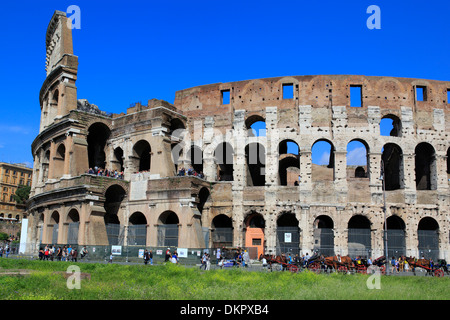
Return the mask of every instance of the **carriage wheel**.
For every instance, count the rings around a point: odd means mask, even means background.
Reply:
[[[367,274],[367,268],[365,267],[361,267],[359,268],[358,268],[357,272],[361,274]]]
[[[444,274],[443,270],[439,269],[438,269],[434,271],[434,275],[437,277],[443,277],[444,275]]]
[[[338,269],[338,271],[342,273],[346,273],[348,270],[346,266],[340,266]]]
[[[298,267],[294,265],[292,266],[290,266],[289,269],[292,273],[297,273],[298,271]]]
[[[277,264],[275,267],[275,270],[278,271],[282,271],[283,267],[281,264]]]
[[[384,265],[382,265],[380,269],[381,270],[381,274],[384,275],[386,274],[386,266]]]

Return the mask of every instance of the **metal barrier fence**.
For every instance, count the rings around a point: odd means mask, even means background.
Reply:
[[[143,263],[143,256],[144,250],[152,251],[153,257],[153,264],[160,264],[165,262],[165,256],[167,249],[172,253],[177,251],[180,264],[191,265],[195,265],[200,264],[204,252],[210,253],[211,264],[217,263],[217,248],[183,248],[172,246],[157,246],[153,247],[141,245],[124,246],[120,245],[109,245],[105,246],[91,245],[85,246],[88,252],[88,256],[81,258],[81,252],[84,246],[74,244],[58,245],[54,245],[55,251],[60,247],[70,247],[78,250],[77,261],[102,262],[109,262],[111,254],[113,258],[113,262],[128,263]],[[332,247],[324,240],[322,248],[319,243],[310,250],[306,248],[301,248],[294,252],[290,247],[277,248],[277,255],[283,254],[288,257],[289,253],[293,259],[297,254],[301,257],[307,253],[311,256],[314,252],[318,252],[326,256],[343,255],[349,255],[353,259],[357,257],[376,259],[385,254],[384,248],[358,247],[357,250],[349,250],[354,247]],[[397,258],[403,255],[406,255],[418,258],[432,259],[437,262],[440,259],[444,259],[450,262],[450,253],[446,250],[440,250],[433,246],[429,246],[435,241],[435,237],[430,234],[425,244],[420,243],[425,247],[419,247],[409,251],[405,249],[399,235],[400,240],[395,240],[393,233],[390,239],[390,245],[388,255],[390,260],[393,256]],[[44,249],[47,244],[25,244],[16,243],[12,244],[8,244],[9,250],[8,255],[13,256],[30,257],[28,258],[39,259],[39,249]],[[1,256],[6,257],[6,243],[0,243],[0,248],[3,248]],[[251,253],[254,248],[251,247],[247,248],[240,248]],[[232,259],[235,255],[230,255],[228,250],[227,259]],[[56,254],[52,260],[57,260]],[[254,259],[252,263],[258,263]]]

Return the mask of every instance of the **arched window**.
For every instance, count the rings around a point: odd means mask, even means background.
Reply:
[[[143,140],[139,140],[133,147],[134,165],[135,170],[133,171],[140,171],[138,172],[146,171],[150,171],[151,167],[151,149],[150,145],[147,141]]]
[[[406,255],[405,226],[404,220],[395,215],[394,215],[387,218],[387,230],[388,252],[388,256],[391,257],[393,256],[397,258],[402,255]]]
[[[287,255],[291,253],[292,259],[295,255],[300,253],[300,234],[299,223],[297,219],[294,214],[290,212],[286,212],[281,215],[277,220],[277,239],[276,254],[278,255],[283,253]]]
[[[347,169],[351,168],[355,168],[354,171],[354,177],[359,178],[364,178],[368,177],[369,168],[368,167],[368,147],[366,143],[361,140],[356,139],[349,142],[347,146]]]
[[[353,258],[358,256],[367,258],[370,257],[371,251],[371,224],[369,220],[365,217],[361,215],[355,215],[349,220],[348,225],[348,248],[349,256]]]
[[[397,145],[392,143],[387,143],[382,149],[383,177],[385,186],[385,190],[395,190],[403,188],[403,156],[401,148]]]
[[[129,217],[129,222],[127,236],[127,245],[141,245],[145,246],[147,238],[147,220],[145,216],[142,212],[135,212]]]
[[[390,114],[383,117],[380,122],[380,135],[383,136],[390,136],[401,137],[402,129],[400,120],[397,116]]]
[[[299,148],[297,143],[291,140],[284,140],[279,143],[279,166],[278,174],[279,180],[279,185],[286,186],[291,186],[298,185],[298,178],[300,174],[300,161]]]
[[[334,226],[334,222],[329,216],[321,215],[316,218],[314,222],[314,251],[324,255],[325,256],[334,256],[334,232],[333,230]]]
[[[234,171],[233,167],[234,151],[231,145],[227,142],[221,142],[216,148],[214,152],[214,156],[217,167],[217,181],[233,181],[233,175]]]
[[[415,151],[415,167],[416,189],[419,190],[435,190],[437,186],[436,167],[436,157],[434,148],[428,143],[422,142],[416,146]]]
[[[220,215],[215,216],[212,222],[211,228],[212,228],[211,236],[212,238],[212,244],[214,248],[231,247],[233,243],[233,227],[231,218],[223,214],[218,214]]]
[[[420,258],[424,257],[426,259],[433,259],[433,261],[437,261],[439,257],[439,225],[436,220],[430,217],[425,217],[420,220],[418,227],[418,244],[419,256]]]
[[[112,185],[106,190],[105,195],[105,200],[104,207],[106,212],[104,218],[107,234],[108,240],[110,245],[117,245],[123,243],[123,226],[120,225],[119,214],[120,206],[126,194],[125,190],[119,185]]]
[[[68,226],[67,237],[67,243],[73,245],[78,243],[79,221],[79,214],[77,210],[75,209],[71,209],[67,217]]]
[[[99,122],[91,125],[88,130],[87,142],[88,144],[88,159],[90,169],[95,167],[105,169],[106,167],[106,163],[105,148],[107,140],[110,136],[110,131],[108,127],[104,124]]]
[[[178,228],[179,220],[177,215],[172,211],[164,211],[160,216],[158,220],[158,233],[157,237],[158,241],[158,246],[163,246],[168,247],[169,246],[178,247]]]
[[[334,180],[334,168],[335,154],[334,156],[335,149],[333,145],[329,140],[321,139],[316,141],[313,145],[311,150],[312,164],[312,181]]]
[[[251,143],[246,146],[245,151],[247,170],[247,186],[265,186],[265,149],[263,145],[259,143]]]

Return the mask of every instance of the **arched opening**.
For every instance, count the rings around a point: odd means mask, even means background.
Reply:
[[[350,257],[354,258],[358,256],[367,258],[371,256],[371,224],[369,220],[365,217],[361,215],[355,215],[349,220],[348,225],[348,252]]]
[[[78,211],[75,209],[71,209],[68,214],[67,219],[68,224],[67,241],[68,244],[74,245],[78,244],[78,238],[79,226],[80,220]]]
[[[351,176],[354,171],[354,178],[368,178],[368,174],[369,170],[368,165],[369,162],[368,157],[369,152],[367,144],[362,140],[353,140],[348,143],[347,148],[347,170],[352,171],[348,173],[347,176]]]
[[[146,171],[150,171],[151,167],[151,149],[150,145],[147,141],[143,140],[139,140],[133,147],[133,159],[134,157],[133,166],[134,164],[135,171],[141,172]]]
[[[292,256],[296,255],[300,253],[300,234],[299,223],[297,219],[293,213],[287,212],[281,215],[277,220],[277,235],[276,254],[278,255],[283,253],[287,255],[288,253]]]
[[[278,172],[279,180],[279,185],[286,186],[291,186],[298,185],[299,178],[300,172],[300,161],[299,148],[297,143],[291,140],[284,140],[279,143],[279,168]]]
[[[108,240],[110,245],[117,245],[123,243],[123,226],[120,225],[119,214],[120,206],[126,194],[125,190],[119,185],[112,185],[106,190],[105,195],[105,200],[104,207],[106,212],[104,218],[107,234]]]
[[[334,226],[334,222],[329,216],[321,215],[316,218],[314,222],[314,251],[324,255],[325,256],[334,256],[334,232],[333,230]]]
[[[265,186],[265,149],[263,145],[259,143],[250,143],[245,147],[245,151],[247,174],[247,186]]]
[[[64,173],[64,169],[65,157],[66,150],[65,146],[62,142],[58,147],[55,155],[53,158],[53,178],[57,179],[62,177]]]
[[[388,253],[388,257],[393,257],[391,256],[397,257],[406,255],[405,226],[404,220],[395,215],[394,215],[387,218],[387,231]]]
[[[447,159],[447,174],[450,175],[450,146],[447,151],[447,155],[446,153]],[[450,182],[450,177],[448,177],[449,179]]]
[[[231,145],[227,142],[221,142],[216,148],[214,152],[214,157],[216,162],[217,168],[217,181],[233,181],[233,165],[234,151]]]
[[[245,125],[247,129],[249,137],[253,137],[266,136],[266,125],[265,120],[262,116],[258,115],[252,115],[245,120]]]
[[[428,143],[423,142],[417,145],[415,149],[415,167],[416,189],[419,190],[436,190],[437,185],[436,180],[436,155],[433,146]]]
[[[124,170],[124,164],[123,157],[124,153],[122,148],[118,147],[114,149],[114,153],[113,170],[118,170],[116,171],[123,172]]]
[[[211,200],[210,193],[210,192],[206,187],[202,187],[199,192],[198,197],[198,202],[197,207],[200,213],[202,213],[205,206],[207,202]]]
[[[52,238],[51,243],[53,244],[57,244],[58,242],[59,227],[59,223],[60,217],[58,212],[56,211],[54,211],[51,216],[50,219],[50,224],[52,233]]]
[[[439,257],[439,225],[436,220],[430,217],[425,217],[420,220],[418,227],[418,244],[419,256],[420,258],[431,259],[436,262]]]
[[[127,237],[127,245],[138,245],[145,246],[147,238],[147,220],[145,216],[142,212],[134,212],[129,219]]]
[[[100,168],[106,168],[106,162],[105,149],[106,143],[110,135],[110,129],[105,124],[101,123],[94,123],[89,127],[88,132],[87,138],[88,148],[88,157],[89,167],[94,169],[95,167]]]
[[[212,221],[212,228],[211,232],[212,240],[212,246],[215,248],[232,247],[233,243],[233,227],[231,218],[223,214],[218,214]]]
[[[159,216],[158,221],[157,233],[158,232],[157,238],[158,246],[174,247],[178,247],[178,229],[179,219],[176,213],[172,211],[165,211]]]
[[[249,250],[250,258],[254,259],[258,258],[262,254],[264,254],[265,241],[264,234],[265,225],[265,221],[262,215],[256,212],[251,212],[244,221],[246,227],[245,230],[245,245]]]
[[[402,129],[400,120],[397,116],[390,114],[383,117],[380,122],[380,135],[383,136],[388,136],[401,137]]]
[[[382,152],[383,168],[382,166],[383,173],[383,177],[385,186],[385,190],[397,190],[403,187],[403,156],[401,148],[397,145],[392,143],[388,143],[382,148]]]
[[[203,153],[200,147],[193,144],[188,152],[187,156],[191,163],[191,166],[195,173],[199,174],[203,174]]]
[[[335,153],[335,149],[333,145],[330,141],[323,139],[316,141],[313,145],[311,150],[312,166],[312,181],[334,181]]]
[[[179,138],[181,138],[183,134],[185,131],[185,126],[182,120],[181,120],[177,118],[173,118],[170,122],[169,134],[174,137]]]

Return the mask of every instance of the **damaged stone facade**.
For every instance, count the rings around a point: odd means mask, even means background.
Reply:
[[[46,243],[89,245],[134,244],[150,246],[176,246],[184,248],[247,247],[254,258],[262,253],[273,254],[285,253],[302,254],[316,250],[326,254],[361,255],[376,258],[384,254],[384,202],[385,198],[390,255],[425,256],[447,259],[449,251],[450,186],[449,152],[450,110],[448,100],[450,82],[419,79],[347,75],[291,76],[205,85],[178,91],[173,104],[155,98],[146,105],[136,104],[121,114],[109,114],[76,97],[77,59],[72,53],[70,29],[57,27],[65,22],[65,13],[55,12],[47,31],[47,38],[61,43],[54,43],[48,73],[40,93],[41,109],[41,129],[32,146],[34,161],[32,192],[28,207],[29,225],[28,242],[35,244]],[[366,165],[347,166],[348,143],[359,141],[366,150]],[[319,140],[330,144],[329,165],[317,165],[312,162],[313,147]],[[93,166],[123,173],[123,179],[86,174]],[[393,123],[389,135],[382,134],[380,124],[385,118]],[[251,127],[256,123],[264,124],[264,134],[255,134]],[[181,168],[192,169],[199,175],[179,175]],[[353,106],[353,90],[359,93],[357,106]]]

